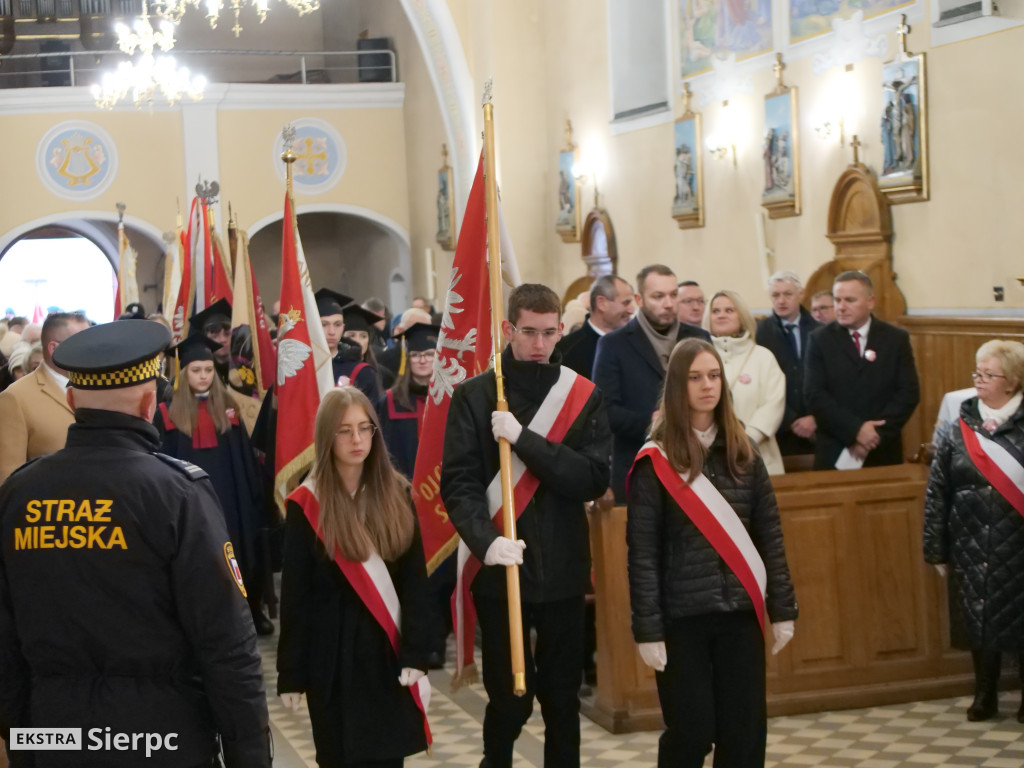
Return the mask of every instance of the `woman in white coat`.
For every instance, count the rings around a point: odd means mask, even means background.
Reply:
[[[770,474],[784,474],[782,457],[775,436],[784,416],[786,389],[785,376],[771,351],[755,344],[755,322],[750,312],[737,293],[726,289],[715,293],[705,311],[703,327],[710,332],[714,346],[723,360],[725,378],[733,399],[733,410],[744,425],[746,433],[757,448]]]

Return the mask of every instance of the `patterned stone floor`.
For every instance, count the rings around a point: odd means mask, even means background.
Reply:
[[[877,768],[932,767],[1022,768],[1024,764],[1024,725],[1015,722],[1020,693],[1010,692],[1001,695],[1001,717],[986,723],[968,723],[963,716],[970,699],[962,698],[771,719],[769,725],[766,768],[785,768],[801,766]],[[450,694],[450,667],[430,673],[433,691],[430,707],[431,726],[434,737],[433,756],[419,755],[406,759],[406,768],[437,768],[441,766],[477,766],[481,758],[481,724],[486,700],[480,683]],[[588,768],[656,768],[658,732],[612,735],[583,717],[582,724],[582,764]],[[296,714],[283,707],[275,694],[268,696],[275,741],[277,768],[316,768],[315,753],[306,710]],[[543,727],[538,708],[517,743],[516,767],[537,768],[543,767]],[[276,635],[259,641],[268,691],[275,691]],[[711,755],[704,764],[711,768]]]

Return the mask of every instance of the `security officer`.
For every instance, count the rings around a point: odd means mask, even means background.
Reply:
[[[0,488],[0,735],[8,738],[10,727],[82,728],[79,751],[10,751],[13,766],[202,768],[219,765],[218,738],[228,768],[261,768],[271,766],[266,699],[255,635],[244,587],[211,482],[200,468],[157,453],[160,438],[153,424],[159,356],[170,340],[166,327],[151,321],[109,323],[89,328],[64,342],[54,360],[70,374],[68,400],[76,415],[64,449],[21,467]]]

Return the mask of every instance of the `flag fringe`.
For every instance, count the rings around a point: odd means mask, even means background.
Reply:
[[[475,660],[465,665],[461,671],[457,672],[453,675],[450,687],[450,692],[454,693],[463,687],[475,684],[479,682],[479,674]]]

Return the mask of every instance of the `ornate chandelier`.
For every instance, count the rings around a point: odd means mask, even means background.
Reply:
[[[201,99],[207,82],[203,76],[192,77],[187,68],[178,66],[173,56],[165,55],[155,56],[154,50],[169,51],[174,45],[174,25],[169,19],[162,19],[155,30],[151,23],[147,5],[144,0],[142,16],[136,20],[132,28],[124,24],[117,25],[118,47],[124,54],[135,57],[130,61],[121,62],[115,71],[104,74],[100,83],[93,85],[91,92],[98,107],[110,109],[129,96],[137,108],[152,102],[154,94],[159,91],[171,106],[186,95],[193,100]]]
[[[261,24],[265,21],[271,0],[155,0],[153,6],[158,15],[176,22],[181,19],[189,5],[204,9],[211,28],[216,28],[222,11],[229,3],[234,15],[234,24],[232,30],[237,38],[242,30],[240,23],[240,14],[243,6],[247,4],[253,6]],[[320,6],[320,0],[282,0],[289,6],[298,12],[300,16],[316,11]]]

